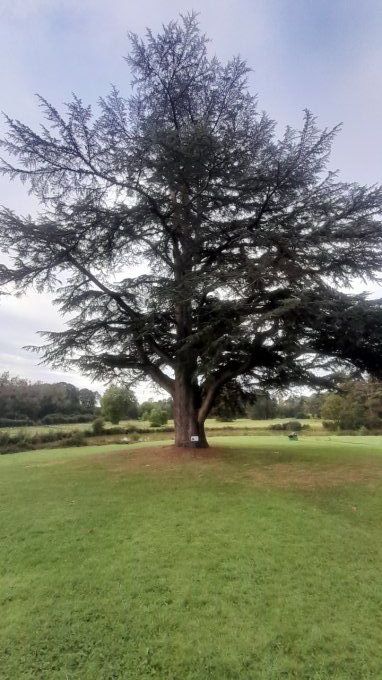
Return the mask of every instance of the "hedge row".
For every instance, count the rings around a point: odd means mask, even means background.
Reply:
[[[174,432],[174,427],[166,426],[158,427],[154,429],[153,427],[147,428],[139,428],[132,426],[125,427],[119,426],[114,426],[103,430],[102,434],[119,434],[117,435],[126,434],[135,434],[133,433],[142,434],[149,434],[154,432],[158,432],[169,433]]]
[[[298,431],[310,429],[310,425],[306,424],[302,425],[299,421],[292,420],[284,423],[278,423],[270,425],[267,429],[274,431]]]
[[[7,427],[25,427],[40,424],[44,425],[67,424],[87,423],[94,421],[95,415],[91,413],[69,414],[54,413],[52,414],[48,414],[38,421],[34,421],[28,418],[11,419],[9,418],[0,418],[0,428]]]
[[[83,431],[52,431],[30,435],[24,432],[13,435],[6,432],[0,432],[0,455],[3,454],[26,450],[31,450],[41,448],[44,444],[52,442],[61,446],[81,446],[86,444],[86,435],[90,434]]]
[[[53,413],[45,416],[41,419],[40,423],[49,425],[62,424],[68,424],[85,423],[92,422],[95,418],[95,413],[66,414],[58,413]]]
[[[18,419],[0,418],[0,427],[21,427],[33,425],[33,421],[29,419]]]
[[[101,435],[103,436],[118,435],[135,435],[138,437],[142,434],[148,434],[153,432],[153,428],[145,428],[139,429],[132,427],[116,427],[106,429],[101,432],[95,432],[91,429],[81,430],[49,430],[45,432],[30,434],[26,431],[13,433],[9,432],[0,432],[0,454],[11,453],[19,451],[37,449],[48,443],[54,443],[60,447],[83,446],[87,443],[86,439]],[[173,432],[173,427],[163,427],[156,430],[158,432]]]

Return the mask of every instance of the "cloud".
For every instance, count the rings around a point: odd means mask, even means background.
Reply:
[[[27,345],[39,345],[43,343],[37,332],[43,330],[60,330],[64,328],[64,324],[53,304],[50,295],[33,293],[17,298],[1,298],[0,309],[1,328],[0,339],[0,372],[7,371],[33,380],[48,381],[69,381],[80,387],[93,385],[90,380],[74,372],[53,370],[48,367],[39,365],[40,359],[39,355],[22,348]],[[98,385],[92,389],[99,389],[102,385]]]

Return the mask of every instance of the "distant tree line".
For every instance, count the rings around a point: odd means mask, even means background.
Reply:
[[[173,418],[173,407],[171,399],[165,399],[155,400],[151,399],[139,404],[137,398],[132,389],[125,385],[113,385],[108,387],[101,399],[101,413],[104,418],[114,424],[118,424],[122,420],[134,420],[139,419],[143,421],[147,421],[154,427],[158,427],[167,423],[168,419]]]
[[[276,418],[293,419],[323,418],[325,429],[334,430],[356,430],[362,428],[369,430],[382,430],[382,382],[372,379],[342,379],[335,391],[328,391],[316,393],[309,395],[293,395],[283,396],[267,393],[247,395],[233,385],[231,390],[225,389],[212,413],[213,417],[223,421],[229,421],[238,418],[249,418],[257,420],[268,420]]]
[[[90,422],[97,416],[102,415],[104,419],[114,424],[118,424],[122,420],[144,420],[155,426],[166,424],[168,419],[173,417],[172,399],[147,400],[140,404],[132,389],[125,385],[110,385],[105,391],[100,400],[100,407],[96,406],[100,397],[97,392],[86,388],[79,389],[70,383],[62,382],[55,383],[33,382],[18,376],[12,376],[7,372],[3,372],[0,376],[0,427],[11,426],[21,426],[36,423],[50,424]]]
[[[328,429],[354,430],[363,427],[370,429],[382,429],[382,382],[374,380],[345,380],[339,383],[337,391],[327,391],[315,392],[309,395],[255,393],[234,382],[224,386],[217,402],[211,413],[211,417],[224,422],[234,421],[238,418],[248,418],[256,420],[271,420],[277,418],[289,420],[299,420],[313,418],[323,418]],[[173,419],[173,403],[171,399],[147,400],[140,404],[132,390],[123,386],[110,386],[101,399],[102,413],[106,420],[117,423],[121,420],[134,420],[138,418],[155,426],[165,425],[169,419]]]
[[[141,420],[150,422],[151,426],[158,426],[165,425],[169,419],[173,419],[173,404],[172,399],[163,399],[159,400],[148,400],[139,405],[139,416]]]
[[[222,421],[230,421],[239,418],[248,418],[256,420],[268,420],[276,418],[286,418],[301,419],[313,417],[320,417],[321,408],[325,397],[325,393],[315,393],[311,395],[294,395],[282,396],[265,392],[261,393],[247,392],[240,386],[234,383],[226,386],[221,393],[218,401],[210,416]]]
[[[51,424],[87,422],[101,414],[105,420],[117,425],[122,420],[142,420],[157,428],[173,418],[173,403],[171,399],[152,399],[139,403],[134,391],[126,385],[109,385],[100,400],[101,406],[97,406],[99,394],[87,388],[79,389],[70,383],[62,382],[54,383],[32,382],[5,372],[0,375],[0,427],[38,423]],[[211,417],[227,422],[240,418],[248,418],[257,420],[322,418],[327,429],[352,430],[363,428],[370,430],[382,430],[382,382],[370,379],[356,380],[347,379],[340,382],[336,391],[314,393],[310,395],[288,395],[246,392],[244,388],[234,382],[225,386],[222,390],[217,403],[211,413]]]
[[[246,416],[255,419],[290,418],[302,419],[309,418],[320,418],[322,405],[325,398],[325,393],[315,393],[311,395],[304,395],[272,396],[268,394],[258,395],[255,401],[247,406],[246,411]]]
[[[356,381],[348,381],[340,385],[338,391],[327,394],[324,398],[321,410],[321,416],[324,421],[324,425],[327,429],[352,430],[363,428],[367,430],[382,430],[382,382],[371,380],[358,380]]]
[[[90,421],[94,416],[98,396],[96,392],[86,388],[80,389],[69,383],[63,382],[54,383],[32,382],[17,376],[12,377],[7,371],[0,375],[0,426],[11,425],[15,424],[20,425],[36,422],[50,424],[72,422]]]

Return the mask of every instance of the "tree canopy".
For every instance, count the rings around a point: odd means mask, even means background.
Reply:
[[[148,31],[144,40],[131,33],[127,63],[132,75],[132,92],[126,97],[115,88],[100,101],[97,114],[76,95],[61,112],[40,96],[39,101],[45,121],[38,131],[9,116],[3,172],[26,183],[43,207],[38,217],[22,217],[3,207],[0,216],[0,245],[9,255],[13,264],[0,266],[0,283],[23,292],[30,286],[55,291],[57,304],[71,319],[65,331],[45,333],[44,360],[54,365],[76,364],[81,371],[100,379],[121,373],[133,379],[149,377],[173,396],[177,444],[206,446],[203,424],[223,386],[233,380],[264,390],[291,385],[326,385],[331,372],[351,366],[380,375],[382,367],[382,318],[380,301],[341,292],[356,277],[373,280],[382,269],[381,187],[342,182],[328,167],[329,151],[338,128],[320,130],[312,113],[305,111],[301,131],[290,128],[278,139],[274,122],[257,108],[257,101],[248,88],[246,63],[237,56],[225,64],[209,54],[207,39],[201,32],[194,13],[167,25],[157,36]]]
[[[120,420],[125,418],[136,419],[138,416],[138,402],[133,391],[127,386],[110,385],[101,398],[101,405],[102,413],[106,419],[115,424],[118,424]]]
[[[79,389],[72,384],[64,382],[54,383],[32,382],[17,376],[11,376],[7,371],[0,375],[0,425],[9,420],[10,425],[14,420],[41,421],[49,423],[67,421],[72,422],[80,421],[82,416],[88,416],[88,420],[93,417],[98,394],[86,388]]]
[[[328,421],[326,425],[343,430],[354,430],[362,427],[369,430],[380,430],[382,426],[382,382],[374,380],[357,380],[353,381],[346,381],[338,386],[338,392],[329,393],[324,400],[321,412],[322,417]]]

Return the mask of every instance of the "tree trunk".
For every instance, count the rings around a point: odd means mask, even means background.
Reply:
[[[175,381],[173,398],[174,410],[175,438],[175,445],[180,447],[195,448],[207,448],[208,445],[204,429],[204,419],[199,412],[201,401],[200,389],[197,380],[197,356],[193,348],[187,348],[185,341],[192,333],[193,326],[190,293],[187,282],[187,276],[192,270],[192,241],[189,235],[192,229],[189,223],[182,226],[176,196],[174,196],[174,211],[175,221],[183,238],[174,241],[175,278],[179,299],[175,307],[175,315],[177,330],[177,340],[182,347],[177,356],[175,370]],[[182,199],[187,202],[187,188],[183,186]]]
[[[174,409],[175,439],[175,445],[180,447],[195,448],[207,448],[208,444],[205,433],[204,426],[204,420],[198,420],[199,405],[198,400],[198,386],[193,384],[191,379],[184,370],[179,370],[175,380]]]

